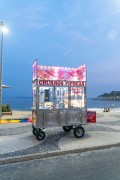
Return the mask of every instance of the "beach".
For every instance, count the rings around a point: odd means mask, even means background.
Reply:
[[[95,111],[97,116],[97,118],[105,116],[106,118],[107,116],[108,115],[113,116],[118,118],[119,116],[120,118],[120,108],[113,109],[115,108],[111,109],[110,108],[110,112],[103,112],[103,109],[101,108],[88,108],[88,110],[93,111]],[[14,110],[13,112],[12,110],[12,115],[4,115],[0,118],[3,119],[15,119],[22,118],[20,119],[25,118],[31,118],[32,116],[32,110],[30,111],[24,111]]]
[[[30,118],[32,117],[32,111],[20,111],[14,110],[13,112],[12,110],[12,115],[3,115],[0,119],[17,119]]]
[[[26,124],[30,125],[32,121],[32,110],[30,111],[20,111],[14,110],[13,112],[12,110],[12,115],[3,115],[0,119],[0,128],[3,128],[4,125],[4,128],[17,127],[26,126]],[[120,119],[120,110],[119,108],[114,110],[115,109],[111,109],[111,111],[109,112],[103,112],[103,109],[92,108],[87,110],[96,112],[96,123],[93,124],[94,123],[87,123],[90,124],[94,125],[97,124],[96,125],[100,123],[100,124],[104,122],[105,122],[109,124],[109,122],[113,122],[114,125],[114,121],[117,120],[119,121]],[[22,122],[24,123],[21,123]]]

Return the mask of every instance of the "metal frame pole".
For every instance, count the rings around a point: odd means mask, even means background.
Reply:
[[[2,34],[1,39],[1,48],[0,61],[0,118],[2,115],[2,73],[3,59],[3,31],[1,31]],[[0,22],[1,27],[5,26],[4,25],[4,23],[2,22]]]

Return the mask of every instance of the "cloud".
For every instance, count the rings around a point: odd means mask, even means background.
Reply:
[[[70,2],[64,2],[62,5],[62,9],[60,14],[57,15],[58,19],[56,19],[56,27],[59,32],[67,33],[65,32],[68,31],[68,29],[77,29],[75,28],[79,29],[80,22],[81,16],[81,2],[77,0],[76,1],[70,0],[68,1]]]
[[[71,53],[73,49],[74,48],[67,48],[63,46],[59,45],[56,46],[56,47],[62,50],[62,52],[63,50],[66,55],[67,55]]]
[[[73,1],[75,0],[69,0],[69,4],[68,2],[63,3],[62,10],[63,12],[61,16],[60,15],[58,20],[57,18],[56,29],[58,32],[63,34],[70,39],[75,43],[79,43],[79,42],[92,44],[94,41],[86,35],[81,33],[81,31],[83,31],[82,25],[81,25],[83,21],[82,12],[82,6],[80,1],[79,0]]]
[[[18,26],[20,26],[26,28],[34,28],[38,29],[45,28],[51,25],[47,22],[46,14],[47,14],[49,10],[50,9],[46,7],[48,6],[43,6],[38,3],[33,3],[31,4],[25,5],[21,8],[11,9],[8,10],[8,19],[12,20],[12,22]]]
[[[77,18],[78,18],[81,13],[81,2],[78,0],[79,1],[75,0],[77,1],[69,1],[69,3],[64,3],[63,6],[64,11],[66,14],[67,19],[68,19],[72,21],[73,21]]]
[[[94,42],[92,39],[86,36],[85,35],[78,32],[67,32],[67,33],[71,39],[75,42],[79,42],[90,43],[90,44]]]
[[[66,49],[65,53],[66,55],[71,53],[72,52],[72,48],[68,48],[70,49]]]
[[[28,23],[28,26],[31,28],[38,29],[42,29],[49,26],[51,25],[48,23],[43,23],[45,22],[41,23],[38,23],[34,22],[30,23],[32,22]]]
[[[116,30],[112,30],[108,32],[107,37],[109,40],[115,40],[117,36],[117,31]]]
[[[88,25],[88,27],[91,27],[102,23],[108,20],[112,17],[113,17],[118,14],[120,13],[120,9],[117,10],[108,15],[103,17],[104,18],[99,19],[95,22],[91,24]]]

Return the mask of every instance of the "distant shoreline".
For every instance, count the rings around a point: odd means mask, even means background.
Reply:
[[[92,100],[96,100],[105,101],[120,101],[120,99],[116,99],[106,98],[92,98]]]
[[[105,93],[103,94],[98,96],[96,99],[101,100],[107,100],[116,101],[120,101],[120,91],[113,91],[109,93]]]

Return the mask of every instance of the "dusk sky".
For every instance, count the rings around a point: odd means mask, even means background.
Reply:
[[[67,67],[77,67],[86,64],[87,66],[87,97],[96,97],[105,92],[110,92],[113,90],[120,91],[120,79],[119,81],[120,73],[120,0],[19,0],[0,0],[0,21],[4,22],[8,29],[8,33],[4,35],[3,74],[3,84],[9,85],[11,88],[7,89],[3,89],[3,96],[32,96],[32,65],[35,59],[37,58],[40,65],[64,66]],[[1,41],[1,32],[0,34],[0,43]]]

